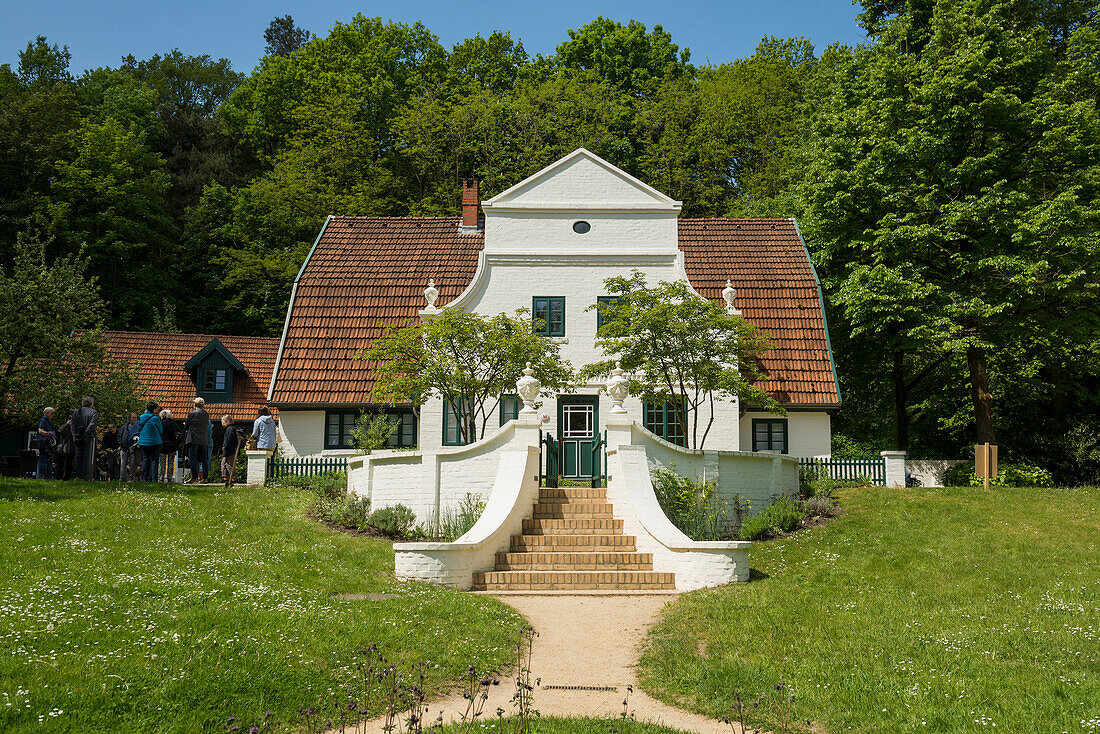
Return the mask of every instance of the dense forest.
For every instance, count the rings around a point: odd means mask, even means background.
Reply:
[[[444,48],[428,28],[357,16],[316,36],[283,16],[265,29],[266,54],[248,75],[224,60],[169,51],[74,75],[63,39],[31,38],[15,67],[0,66],[0,266],[11,268],[20,242],[37,242],[47,263],[85,259],[105,308],[88,310],[104,328],[278,335],[292,280],[326,215],[456,215],[462,177],[475,176],[488,197],[582,145],[684,203],[683,216],[796,216],[822,278],[844,404],[834,423],[838,454],[900,446],[916,456],[959,456],[977,439],[1001,443],[1003,455],[1049,467],[1066,483],[1100,479],[1100,14],[1095,1],[865,0],[857,11],[868,42],[818,50],[802,38],[765,37],[749,58],[698,67],[661,27],[598,18],[565,37],[552,56],[530,56],[510,33],[497,31]]]

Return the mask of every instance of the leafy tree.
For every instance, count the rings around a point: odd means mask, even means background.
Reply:
[[[1097,193],[1100,188],[1100,122],[1094,85],[1098,35],[1083,16],[1068,25],[1076,27],[1064,44],[1042,23],[1042,2],[975,2],[935,3],[928,18],[908,10],[874,28],[876,40],[838,66],[833,85],[815,117],[813,156],[799,186],[807,204],[808,229],[835,305],[847,315],[855,337],[877,342],[882,349],[937,358],[964,357],[977,441],[995,441],[990,361],[1053,333],[1062,344],[1081,344],[1100,326],[1095,294],[1100,286]]]
[[[448,59],[450,66],[460,83],[465,82],[488,91],[495,95],[505,94],[515,86],[521,70],[528,64],[528,56],[521,41],[513,41],[508,32],[494,31],[489,37],[483,38],[480,34],[454,45]]]
[[[288,15],[274,18],[264,33],[265,45],[265,53],[270,56],[289,56],[311,40],[312,34],[308,31],[297,27],[289,13]]]
[[[364,135],[378,142],[380,149],[389,150],[392,144],[389,123],[411,97],[439,84],[446,76],[446,51],[423,24],[383,23],[380,18],[368,18],[360,14],[347,23],[337,23],[326,37],[316,39],[290,56],[266,56],[248,80],[235,90],[220,110],[231,133],[250,144],[261,156],[269,159],[278,153],[294,131],[297,111],[333,94],[343,96],[356,106],[355,122]]]
[[[633,96],[649,98],[661,80],[668,77],[689,77],[694,73],[689,61],[691,52],[686,48],[681,51],[660,25],[655,25],[652,31],[648,31],[643,23],[632,19],[627,25],[599,16],[578,30],[569,29],[570,39],[557,46],[556,63],[565,68],[593,72],[619,90]]]
[[[605,280],[605,291],[618,300],[597,305],[604,318],[595,343],[609,359],[585,366],[580,372],[583,379],[609,374],[618,362],[629,376],[629,392],[646,400],[671,401],[684,406],[677,413],[684,436],[690,436],[692,448],[702,448],[715,419],[715,400],[739,400],[743,404],[782,413],[778,403],[756,384],[766,378],[758,366],[758,358],[771,347],[764,335],[739,317],[728,315],[724,306],[700,297],[683,281],[660,282],[650,287],[641,273],[635,270],[630,278],[616,277]]]
[[[73,133],[82,119],[72,83],[61,82],[48,86],[28,87],[11,75],[0,100],[0,242],[14,242],[19,234],[32,225],[49,200],[52,179],[56,177],[58,165],[73,156]],[[0,254],[0,262],[11,263],[12,250],[6,247]]]
[[[439,397],[447,402],[456,415],[464,443],[471,443],[483,437],[489,416],[501,395],[513,393],[526,363],[530,362],[545,391],[568,389],[573,376],[571,365],[560,358],[558,345],[550,339],[533,332],[530,320],[521,309],[512,317],[504,313],[489,317],[449,307],[439,316],[430,320],[389,328],[383,337],[356,358],[379,363],[374,398],[395,404],[407,402],[411,396],[417,409],[428,399]]]
[[[176,49],[162,56],[158,54],[140,62],[130,55],[124,58],[122,70],[155,94],[157,115],[160,121],[159,135],[150,135],[150,146],[164,158],[170,181],[168,204],[174,220],[180,225],[186,217],[186,209],[196,204],[203,188],[214,180],[225,186],[244,185],[254,166],[250,154],[227,135],[217,113],[219,107],[246,78],[233,70],[226,58],[215,60],[208,55],[189,56]]]
[[[19,54],[18,74],[24,85],[32,87],[46,87],[61,82],[72,82],[72,76],[69,70],[71,55],[67,46],[60,48],[55,44],[49,46],[45,36],[40,35]]]
[[[52,182],[51,202],[48,209],[50,231],[73,253],[85,245],[93,268],[110,297],[110,321],[116,326],[130,326],[143,322],[148,315],[148,294],[153,272],[160,272],[170,260],[170,223],[164,208],[169,179],[159,156],[148,149],[144,132],[132,131],[116,119],[109,117],[99,121],[87,118],[74,136],[76,158],[58,164],[56,177]]]
[[[97,332],[86,332],[74,340],[72,336],[74,330],[96,325],[104,312],[96,283],[86,277],[87,262],[82,256],[62,257],[48,262],[46,242],[25,233],[14,244],[14,262],[10,268],[0,268],[0,420],[16,425],[32,422],[46,405],[77,407],[81,396],[89,394],[105,398],[108,410],[124,399],[132,406],[140,394],[133,369],[123,365],[116,365],[108,358],[102,338]]]

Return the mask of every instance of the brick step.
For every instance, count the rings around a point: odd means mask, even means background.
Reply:
[[[566,503],[541,501],[534,506],[534,518],[559,518],[582,517],[591,518],[612,516],[612,505],[605,502],[570,502]]]
[[[526,552],[496,553],[496,571],[519,570],[549,570],[572,571],[626,570],[648,571],[652,569],[652,554],[632,552],[543,552],[530,551]]]
[[[606,488],[576,487],[561,487],[557,488],[539,488],[539,501],[555,501],[560,502],[606,500]]]
[[[511,552],[521,553],[533,551],[542,552],[635,552],[636,537],[616,534],[598,534],[576,535],[564,534],[566,535],[511,535]]]
[[[607,517],[605,518],[577,518],[555,519],[532,518],[523,520],[522,529],[524,534],[540,534],[544,535],[559,534],[621,534],[624,521]]]
[[[474,573],[474,590],[510,591],[531,590],[541,591],[560,590],[666,590],[675,588],[674,574],[669,572],[641,571],[491,571]]]

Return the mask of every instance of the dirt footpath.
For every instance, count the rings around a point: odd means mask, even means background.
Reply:
[[[533,707],[543,716],[569,716],[618,717],[622,712],[628,686],[635,686],[627,707],[637,719],[701,734],[714,734],[731,731],[728,725],[668,706],[639,691],[634,667],[642,641],[665,605],[675,597],[671,595],[499,595],[494,595],[523,613],[538,634],[533,645],[531,669],[533,679],[542,679],[533,696]],[[483,709],[487,718],[494,718],[498,706],[510,714],[513,710],[511,699],[515,691],[513,681],[507,679],[490,689],[490,696]],[[445,721],[457,720],[468,706],[460,694],[430,703],[428,721],[434,720],[442,710]],[[381,731],[382,721],[378,720],[366,728],[368,732]]]

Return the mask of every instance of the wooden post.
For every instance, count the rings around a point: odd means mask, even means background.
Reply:
[[[975,445],[975,474],[983,479],[983,486],[986,491],[990,488],[990,479],[997,476],[998,455],[997,446],[986,443]]]

